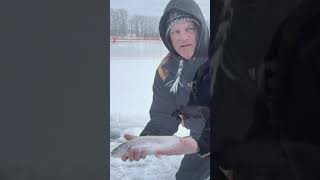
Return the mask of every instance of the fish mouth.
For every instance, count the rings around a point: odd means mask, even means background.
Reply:
[[[115,157],[119,155],[120,153],[119,154],[119,149],[113,149],[111,153],[110,152],[111,156]]]

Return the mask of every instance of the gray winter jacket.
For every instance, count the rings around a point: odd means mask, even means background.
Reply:
[[[150,111],[150,120],[140,135],[173,135],[178,129],[179,124],[182,122],[171,114],[180,106],[188,103],[191,90],[191,83],[196,72],[199,66],[207,60],[209,37],[209,31],[200,8],[193,0],[171,0],[166,7],[163,15],[161,18],[159,25],[160,36],[169,53],[161,62],[156,72],[153,85],[153,99]],[[186,12],[200,23],[198,30],[198,42],[193,59],[191,60],[186,60],[179,55],[173,48],[170,42],[166,41],[166,24],[168,16],[172,10]],[[180,63],[183,63],[183,67],[180,79],[181,84],[176,93],[170,92],[172,83],[176,78],[177,73]],[[190,127],[191,134],[201,134],[202,129],[198,128],[204,126],[203,122],[200,122]]]

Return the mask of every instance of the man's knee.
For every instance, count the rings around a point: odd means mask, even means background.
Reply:
[[[180,168],[176,174],[176,179],[179,180],[200,180],[205,179],[210,176],[210,159],[204,158],[202,158],[196,154],[191,154],[189,155],[185,155],[185,156],[181,162]]]

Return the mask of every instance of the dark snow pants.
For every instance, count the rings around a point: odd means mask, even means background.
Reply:
[[[181,162],[180,168],[176,174],[176,180],[203,180],[207,179],[210,175],[210,158],[203,158],[201,157],[197,154],[188,154],[190,155],[185,155]]]

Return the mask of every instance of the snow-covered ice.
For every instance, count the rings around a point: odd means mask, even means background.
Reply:
[[[152,89],[153,79],[157,68],[162,58],[166,55],[167,51],[162,42],[145,41],[139,42],[123,42],[110,44],[110,95],[110,151],[124,141],[123,135],[126,133],[137,135],[141,132],[144,127],[149,120],[149,110],[152,100]],[[138,162],[122,162],[121,159],[110,157],[110,180],[174,180],[175,176],[183,156],[163,156],[160,160],[153,156],[148,156],[147,158]],[[190,131],[180,126],[176,135],[181,136],[187,136]]]

